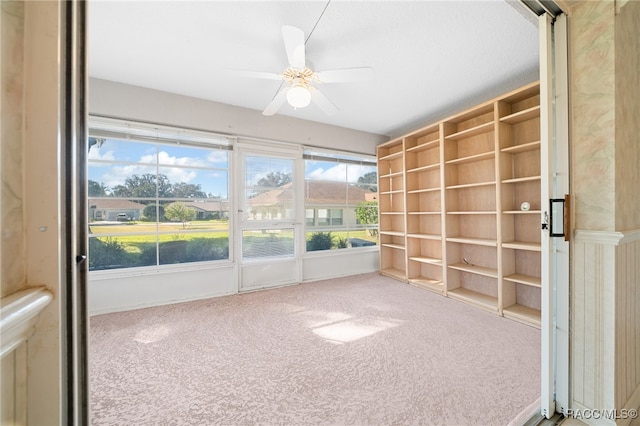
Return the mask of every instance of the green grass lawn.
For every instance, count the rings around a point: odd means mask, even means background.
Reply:
[[[167,234],[156,234],[156,224],[142,223],[102,226],[92,226],[92,237],[89,241],[89,260],[90,270],[129,268],[139,266],[151,266],[156,264],[158,256],[160,264],[185,263],[229,258],[229,234],[227,221],[212,227],[212,221],[207,221],[198,226],[183,229],[181,224],[170,223],[162,224],[159,228]],[[262,230],[249,230],[243,234],[243,256],[254,257],[261,257],[265,255],[292,255],[294,246],[292,229],[281,232],[262,232]],[[377,237],[369,235],[367,230],[331,231],[331,244],[319,232],[326,235],[328,231],[306,231],[307,250],[313,251],[342,248],[346,246],[346,238],[357,238],[377,243]],[[313,235],[325,241],[321,245],[314,242],[309,245]]]
[[[221,247],[226,246],[228,251],[229,227],[228,221],[193,221],[186,228],[180,223],[173,223],[167,222],[158,224],[147,222],[141,222],[104,225],[90,225],[91,234],[104,242],[112,241],[114,243],[120,244],[125,253],[135,256],[139,256],[151,250],[155,252],[156,242],[163,243],[174,241],[184,241],[202,246],[202,244]],[[293,232],[289,230],[283,233],[262,232],[258,230],[246,232],[244,237],[245,251],[250,252],[253,245],[257,248],[265,244],[274,245],[283,244],[292,249]],[[340,239],[356,238],[371,241],[377,244],[377,237],[369,235],[366,230],[331,231],[333,249],[338,248]],[[318,232],[329,232],[327,231],[307,231],[305,240],[310,241],[312,235]],[[271,239],[274,244],[270,244],[266,239]]]
[[[163,222],[159,223],[153,222],[135,222],[112,224],[103,225],[99,222],[94,222],[89,224],[90,234],[124,234],[126,233],[135,234],[160,231],[161,232],[174,231],[178,233],[183,231],[204,230],[208,230],[217,231],[224,230],[228,231],[229,225],[229,221],[213,220],[206,221],[194,221],[190,222],[184,227],[182,223],[172,222]]]
[[[158,224],[154,222],[136,222],[107,225],[100,225],[100,221],[89,224],[91,235],[98,236],[114,235],[113,238],[123,243],[154,243],[157,237],[160,242],[176,240],[189,240],[197,238],[229,238],[229,222],[219,220],[191,221],[185,228],[182,223],[164,222]],[[377,236],[370,236],[366,230],[330,231],[335,240],[350,238],[359,238],[377,243]],[[268,237],[273,234],[256,232],[251,234],[257,237]],[[307,241],[314,232],[328,232],[328,231],[313,231],[306,232]],[[118,234],[130,234],[128,235],[116,235]]]

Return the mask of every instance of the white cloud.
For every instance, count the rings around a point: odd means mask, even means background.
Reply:
[[[211,151],[207,156],[207,161],[211,163],[224,163],[226,164],[228,160],[227,152],[225,151]]]
[[[345,182],[345,177],[349,183],[356,183],[360,177],[372,171],[371,166],[367,166],[350,164],[348,166],[345,164],[338,164],[326,169],[319,167],[306,174],[307,179],[312,180],[319,180],[332,181]]]
[[[207,163],[200,158],[186,157],[180,157],[170,156],[166,151],[160,151],[158,154],[158,162],[160,166],[169,165],[187,166],[206,167]]]
[[[174,184],[177,183],[191,183],[198,175],[197,171],[188,169],[172,168],[160,168],[159,173],[166,175],[169,181]]]
[[[88,154],[88,159],[91,160],[106,160],[111,161],[115,160],[115,158],[112,150],[102,153],[101,154],[100,149],[97,145],[94,145],[90,147]]]
[[[372,171],[374,171],[371,166],[353,165],[349,165],[347,172],[348,178],[348,182],[357,182],[359,178]]]
[[[344,182],[346,175],[346,164],[337,164],[327,169],[319,167],[307,174],[307,178],[311,180],[316,180],[335,181]]]
[[[113,166],[108,172],[103,174],[101,181],[111,188],[113,188],[118,185],[125,185],[125,180],[135,174],[137,175],[150,174],[155,174],[156,171],[155,166],[151,165],[147,166],[143,165],[126,165],[122,166]]]

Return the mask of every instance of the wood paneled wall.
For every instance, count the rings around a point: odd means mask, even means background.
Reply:
[[[577,231],[574,246],[574,262],[573,293],[571,311],[571,351],[573,408],[583,408],[609,410],[614,408],[618,410],[636,408],[640,405],[640,265],[637,261],[640,250],[640,229],[631,232]],[[618,424],[628,424],[623,419],[619,419]]]

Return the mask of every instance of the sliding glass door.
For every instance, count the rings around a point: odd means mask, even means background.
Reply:
[[[271,287],[298,282],[300,277],[300,249],[298,241],[301,230],[297,211],[296,164],[297,151],[277,150],[258,150],[247,147],[240,147],[240,175],[238,193],[238,222],[240,226],[238,234],[240,269],[240,291]]]
[[[569,132],[568,79],[568,57],[567,22],[566,15],[562,14],[552,18],[546,14],[539,17],[540,40],[541,109],[541,151],[542,199],[549,208],[547,212],[543,207],[542,227],[543,231],[542,244],[542,302],[541,325],[542,350],[541,363],[541,414],[550,419],[557,411],[566,414],[569,407],[569,264],[569,237],[559,238],[554,223],[563,223],[562,217],[554,222],[552,207],[548,204],[551,199],[564,199],[565,195],[570,193],[569,182]],[[568,226],[562,234],[571,234]]]

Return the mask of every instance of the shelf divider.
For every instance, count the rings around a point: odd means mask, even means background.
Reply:
[[[514,124],[529,120],[540,116],[540,105],[535,106],[500,118],[500,122],[510,124]]]
[[[442,263],[442,259],[420,256],[411,256],[410,255],[409,260],[428,264],[441,265]]]
[[[492,296],[477,292],[463,287],[452,289],[447,291],[447,295],[453,298],[469,303],[479,306],[492,311],[496,311],[498,302],[497,298]]]
[[[511,274],[503,277],[504,280],[535,287],[541,287],[541,278],[522,274]]]
[[[480,134],[489,132],[494,130],[494,123],[495,122],[491,121],[462,131],[454,133],[445,137],[446,140],[456,140],[466,138]]]
[[[454,269],[464,272],[467,272],[489,277],[496,278],[498,277],[498,272],[496,269],[484,267],[462,263],[456,263],[447,267]]]

